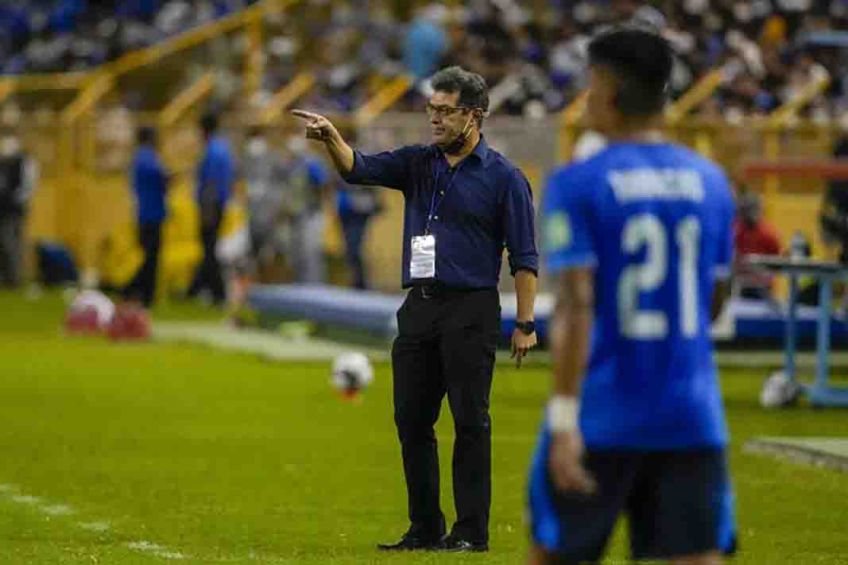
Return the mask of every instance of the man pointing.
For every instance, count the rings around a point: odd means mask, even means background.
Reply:
[[[480,131],[488,106],[488,91],[483,77],[452,66],[431,77],[434,92],[426,107],[432,134],[432,145],[414,145],[368,156],[352,149],[326,117],[296,109],[292,114],[306,121],[306,137],[321,141],[342,177],[351,184],[379,185],[402,191],[405,196],[402,286],[410,290],[398,313],[398,335],[392,347],[394,415],[401,446],[407,488],[410,527],[397,543],[378,546],[383,550],[487,551],[491,484],[491,429],[489,399],[500,321],[498,285],[503,248],[508,249],[510,270],[515,279],[519,317],[510,345],[517,362],[536,344],[533,312],[538,258],[534,237],[534,213],[530,187],[522,172],[489,146]],[[453,483],[457,520],[448,536],[439,501],[439,464],[434,426],[446,393],[457,431],[453,453]]]

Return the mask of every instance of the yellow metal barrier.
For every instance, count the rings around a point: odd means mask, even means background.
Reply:
[[[243,86],[245,95],[249,97],[255,93],[261,88],[264,71],[264,63],[265,59],[262,46],[263,35],[262,24],[262,13],[258,11],[249,14],[245,24],[248,46],[245,53]]]
[[[215,75],[211,72],[206,72],[188,87],[178,94],[165,108],[161,110],[157,121],[160,128],[164,129],[173,126],[176,122],[186,111],[200,102],[210,94],[214,88],[215,84]]]
[[[588,91],[583,91],[560,113],[559,120],[560,124],[559,133],[559,152],[561,160],[564,162],[570,161],[572,157],[577,137],[577,128],[586,110],[588,99]]]
[[[274,95],[262,111],[259,122],[263,125],[269,125],[275,120],[298,99],[304,95],[311,89],[315,82],[315,77],[312,73],[306,72],[302,72],[279,90]]]
[[[93,73],[91,71],[81,72],[25,75],[9,77],[3,80],[10,82],[14,92],[22,93],[26,92],[56,90],[74,90],[83,87],[85,83],[89,80]]]
[[[830,76],[824,75],[812,81],[799,91],[797,95],[772,112],[766,119],[764,126],[764,157],[769,160],[776,161],[780,158],[780,137],[782,132],[792,120],[796,118],[799,111],[827,89],[831,81]],[[780,188],[780,180],[778,175],[770,174],[765,177],[764,184],[766,216],[774,217],[776,198]]]
[[[666,124],[673,126],[713,95],[716,89],[722,84],[724,77],[723,73],[721,69],[717,69],[709,72],[704,75],[677,100],[669,106],[666,112]]]
[[[380,91],[367,101],[354,113],[353,122],[357,127],[364,127],[399,100],[407,93],[414,83],[412,77],[406,75],[402,75],[395,78],[388,83]]]

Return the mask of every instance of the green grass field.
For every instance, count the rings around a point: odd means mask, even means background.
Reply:
[[[375,542],[395,539],[407,525],[399,452],[391,415],[389,365],[377,364],[375,385],[358,405],[340,401],[329,388],[327,364],[275,364],[247,355],[224,353],[200,347],[157,344],[117,345],[101,339],[67,339],[60,334],[61,300],[52,294],[32,303],[15,294],[0,295],[0,563],[155,563],[182,556],[187,562],[350,563],[521,563],[527,546],[524,519],[525,475],[549,381],[545,367],[527,367],[519,372],[506,363],[497,367],[493,394],[494,466],[491,552],[487,555],[382,555],[373,550]],[[755,564],[848,564],[848,475],[744,453],[740,446],[753,435],[837,435],[848,431],[848,413],[805,409],[766,413],[756,404],[763,373],[726,372],[722,375],[733,439],[731,461],[738,497],[741,551],[736,562]],[[440,424],[443,469],[447,471],[452,434],[447,408]],[[161,309],[159,318],[210,317],[191,308]],[[609,562],[625,562],[625,539],[618,535]],[[445,474],[443,498],[446,514],[452,515],[449,474]]]

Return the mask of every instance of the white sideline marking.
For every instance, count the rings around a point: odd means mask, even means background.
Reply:
[[[41,501],[40,497],[28,495],[17,494],[10,497],[12,501],[22,504],[33,505],[37,504]]]
[[[52,505],[45,505],[40,508],[42,512],[50,516],[67,516],[75,513],[75,510],[71,507],[65,504],[56,504]]]
[[[109,530],[110,526],[107,522],[99,521],[92,522],[78,522],[77,525],[81,528],[89,531],[101,533]]]
[[[127,543],[127,547],[133,550],[151,554],[161,558],[173,560],[182,560],[188,557],[183,553],[171,551],[164,547],[158,544],[144,540]]]
[[[20,494],[17,486],[12,484],[0,483],[0,495],[6,495],[9,500],[23,505],[34,506],[43,514],[54,517],[67,516],[77,513],[72,507],[63,503],[50,504],[42,503],[42,498],[37,496]],[[130,549],[164,559],[171,560],[187,560],[190,556],[149,541],[142,540],[129,542],[125,545]],[[104,521],[92,521],[90,522],[77,522],[76,524],[79,528],[89,531],[101,533],[111,530],[109,523]]]

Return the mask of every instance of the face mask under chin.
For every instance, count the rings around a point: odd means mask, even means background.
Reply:
[[[446,144],[439,145],[443,152],[450,155],[458,154],[461,151],[472,131],[471,125],[474,118],[473,113],[467,121],[461,132],[450,142]]]

